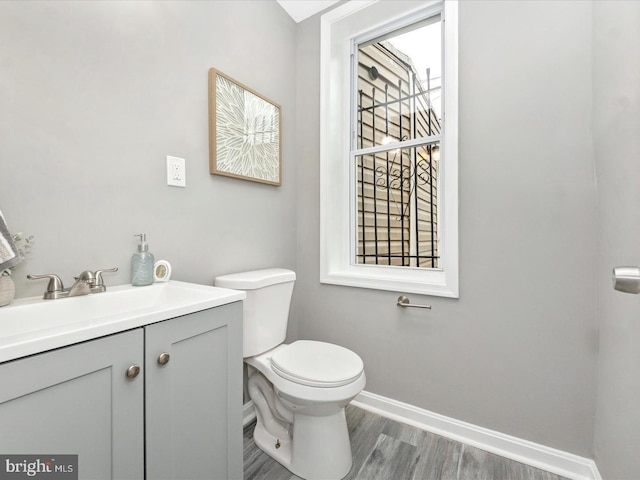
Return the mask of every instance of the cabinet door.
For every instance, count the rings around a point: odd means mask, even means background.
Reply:
[[[242,480],[242,303],[231,304],[199,312],[145,327],[146,395],[146,440],[147,480],[174,479]],[[158,361],[161,354],[169,354],[169,361],[161,366]]]
[[[144,437],[143,424],[143,373],[132,379],[126,378],[126,369],[133,364],[143,365],[143,331],[140,329],[5,363],[0,366],[0,453],[5,454],[32,454],[39,455],[78,454],[79,479],[141,479],[144,473],[143,454]]]

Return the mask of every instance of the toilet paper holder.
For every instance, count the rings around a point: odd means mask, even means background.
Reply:
[[[397,298],[397,302],[396,305],[400,307],[410,308],[431,309],[431,305],[427,305],[413,304],[410,303],[410,299],[406,296],[402,295]]]
[[[612,280],[614,289],[622,292],[636,294],[640,294],[640,267],[630,267],[623,266],[613,268],[613,275]]]

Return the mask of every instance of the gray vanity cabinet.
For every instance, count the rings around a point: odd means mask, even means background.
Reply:
[[[145,327],[146,403],[146,458],[147,480],[203,479],[218,480],[242,480],[242,303],[231,304]]]
[[[79,479],[195,479],[242,479],[242,303],[236,302],[117,334],[0,364],[0,454],[34,454],[38,455],[79,454]],[[140,372],[131,379],[127,374],[129,366],[140,365]]]
[[[9,362],[0,365],[0,454],[26,454],[54,456],[58,454],[78,454],[80,478],[103,479],[141,479],[144,475],[143,453],[144,437],[143,372],[129,380],[124,373],[132,365],[143,365],[143,329],[138,329]]]

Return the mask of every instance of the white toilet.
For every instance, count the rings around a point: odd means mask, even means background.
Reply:
[[[283,269],[267,269],[216,277],[215,286],[245,291],[243,331],[243,355],[249,371],[249,394],[256,408],[257,422],[254,432],[254,439],[257,446],[296,475],[308,480],[337,480],[346,476],[353,464],[344,408],[364,388],[366,380],[361,357],[346,348],[323,342],[300,340],[287,345],[283,344],[286,334],[291,296],[296,276],[294,271]]]

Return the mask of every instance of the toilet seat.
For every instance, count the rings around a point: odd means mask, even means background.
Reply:
[[[325,342],[299,340],[276,351],[271,357],[271,366],[274,372],[283,378],[302,385],[314,387],[333,388],[347,385],[355,381],[362,375],[364,367],[363,362],[357,354],[343,347]]]

